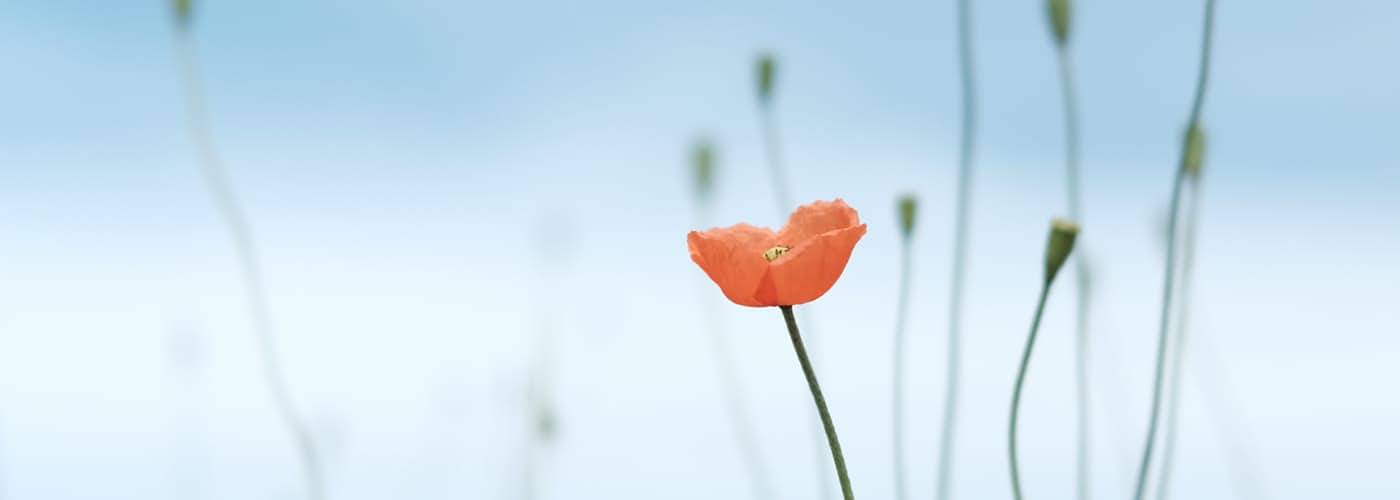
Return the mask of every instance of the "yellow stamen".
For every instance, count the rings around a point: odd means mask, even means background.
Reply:
[[[763,256],[766,260],[771,262],[787,252],[791,248],[783,246],[774,246],[763,253]]]

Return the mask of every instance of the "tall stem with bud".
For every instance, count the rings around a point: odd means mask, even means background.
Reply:
[[[1020,478],[1017,441],[1020,403],[1025,379],[1049,292],[1056,276],[1072,252],[1080,228],[1072,220],[1056,219],[1052,224],[1045,254],[1045,273],[1026,344],[1022,353],[1013,392],[1008,429],[1008,448],[1010,463],[1010,472],[1013,495],[1016,500],[1023,500]]]
[[[1168,243],[1155,367],[1151,408],[1147,433],[1137,475],[1134,493],[1134,500],[1143,500],[1149,475],[1161,408],[1162,392],[1175,278],[1177,223],[1182,185],[1194,169],[1199,169],[1204,147],[1204,136],[1199,122],[1209,73],[1215,4],[1215,0],[1206,0],[1205,7],[1199,72],[1191,111],[1183,141],[1181,159],[1175,175],[1168,219]]]
[[[719,317],[710,300],[702,300],[704,313],[706,334],[713,354],[725,399],[726,412],[741,459],[744,463],[755,500],[766,500],[774,497],[756,434],[742,390],[741,380],[725,330],[719,323]],[[695,146],[692,162],[696,192],[698,227],[709,226],[709,214],[713,207],[713,190],[715,171],[715,154],[713,145],[702,141]]]
[[[903,196],[897,202],[901,235],[901,263],[894,335],[893,370],[892,446],[895,499],[902,500],[906,499],[906,489],[904,457],[903,385],[904,373],[904,340],[906,328],[912,271],[912,235],[917,207],[917,200],[912,196]]]
[[[782,153],[780,134],[776,114],[773,108],[778,74],[778,62],[775,56],[765,53],[758,56],[755,69],[757,96],[764,143],[779,219],[784,219],[795,206],[789,192],[789,184]],[[832,492],[826,479],[828,474],[820,455],[814,455],[818,488],[818,498],[823,499],[831,498]],[[819,450],[822,438],[820,428],[813,426],[812,431],[813,440]],[[805,315],[810,320],[810,312]]]
[[[210,130],[199,78],[198,61],[191,33],[192,0],[175,0],[174,5],[177,23],[179,62],[182,74],[192,142],[199,153],[202,174],[233,241],[238,257],[268,388],[282,422],[295,441],[301,463],[307,497],[312,500],[320,500],[325,496],[319,454],[310,431],[294,406],[277,352],[258,254],[250,226],[223,165]]]
[[[1083,222],[1079,156],[1079,130],[1078,109],[1069,46],[1072,23],[1071,0],[1048,0],[1047,11],[1055,44],[1064,112],[1064,121],[1067,201],[1069,217],[1079,223]],[[1089,280],[1085,254],[1082,250],[1074,254],[1076,308],[1075,323],[1075,336],[1077,411],[1076,485],[1079,500],[1087,500],[1090,496],[1090,453],[1091,449],[1089,343],[1088,327],[1090,312]]]

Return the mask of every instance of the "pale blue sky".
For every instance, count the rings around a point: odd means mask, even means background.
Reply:
[[[291,385],[329,447],[333,498],[512,498],[518,488],[521,390],[531,332],[557,328],[562,436],[545,467],[546,498],[741,498],[746,491],[721,412],[717,383],[697,316],[700,274],[685,256],[684,233],[696,225],[685,155],[694,137],[712,136],[721,148],[714,223],[778,223],[761,154],[750,72],[754,54],[765,49],[780,55],[778,110],[797,199],[846,198],[871,226],[841,282],[811,310],[818,359],[861,498],[888,498],[888,363],[897,257],[893,197],[912,190],[923,199],[911,323],[912,494],[930,496],[941,377],[958,104],[951,2],[520,2],[201,1],[194,27],[214,130],[258,236]],[[173,23],[165,2],[10,0],[0,4],[0,498],[176,498],[171,472],[194,470],[193,486],[211,498],[294,498],[294,457],[262,389],[230,245],[200,181],[180,96]],[[1400,71],[1392,62],[1400,5],[1384,1],[1306,2],[1222,1],[1214,77],[1203,117],[1210,133],[1196,306],[1201,370],[1225,365],[1228,390],[1270,499],[1388,499],[1400,494],[1400,404],[1394,399],[1400,282]],[[1099,269],[1096,488],[1099,498],[1126,498],[1146,410],[1162,255],[1153,226],[1163,213],[1196,65],[1200,2],[1134,2],[1076,1],[1074,55],[1084,109],[1085,249]],[[1030,313],[1047,220],[1063,210],[1059,92],[1040,1],[975,1],[981,114],[967,324],[967,385],[955,491],[959,498],[1007,498],[1004,421],[1013,372]],[[782,499],[812,498],[811,404],[775,312],[724,305],[723,310]],[[1025,484],[1036,499],[1072,497],[1070,293],[1052,297],[1023,412]],[[1188,391],[1178,490],[1182,498],[1232,498],[1204,392]],[[208,352],[197,376],[174,373],[167,352],[173,332],[196,332]]]

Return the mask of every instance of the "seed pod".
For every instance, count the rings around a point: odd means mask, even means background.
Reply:
[[[1052,221],[1052,226],[1047,245],[1045,257],[1046,265],[1045,283],[1047,287],[1054,279],[1056,275],[1068,258],[1073,248],[1075,240],[1080,229],[1079,225],[1067,218],[1057,218]]]

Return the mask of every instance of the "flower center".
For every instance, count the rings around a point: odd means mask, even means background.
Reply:
[[[776,259],[790,250],[790,247],[780,246],[775,246],[763,252],[763,257],[770,262]]]

